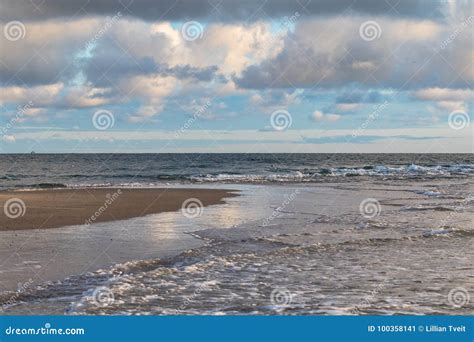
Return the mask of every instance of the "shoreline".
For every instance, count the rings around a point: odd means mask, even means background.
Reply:
[[[192,215],[192,210],[200,210],[206,206],[226,203],[223,199],[238,196],[235,190],[209,189],[175,188],[153,188],[137,189],[114,187],[110,188],[55,189],[8,191],[0,192],[0,206],[4,209],[4,213],[0,217],[0,231],[11,231],[56,228],[75,225],[89,225],[94,223],[123,220],[157,213],[178,211],[185,205]]]
[[[6,293],[5,302],[13,297],[16,304],[6,310],[5,314],[165,314],[178,311],[184,314],[234,314],[249,313],[248,293],[255,293],[255,279],[263,284],[258,290],[255,314],[296,313],[301,314],[344,314],[356,311],[362,314],[444,314],[454,310],[445,301],[450,289],[458,287],[467,288],[466,271],[472,258],[467,238],[471,237],[472,201],[461,202],[453,193],[469,199],[469,186],[462,180],[442,180],[413,183],[405,181],[396,184],[362,183],[354,180],[350,186],[337,184],[250,186],[234,186],[239,195],[226,201],[226,206],[209,206],[200,217],[189,219],[178,211],[128,220],[122,224],[115,222],[96,225],[93,230],[86,226],[72,226],[57,230],[51,229],[2,232],[3,240],[0,244],[1,257],[5,260],[0,277],[0,288],[15,292],[19,283],[29,286],[20,299]],[[268,307],[273,289],[281,287],[291,290],[293,303],[283,312]],[[96,306],[90,298],[94,290],[105,286],[120,300],[105,307]],[[374,200],[375,216],[360,206],[368,199]],[[371,297],[371,303],[363,301],[374,289],[383,295]],[[425,283],[434,284],[441,292],[426,291]],[[401,299],[393,304],[385,302],[384,297]],[[465,305],[459,313],[468,312],[473,307]],[[205,290],[206,297],[201,297],[196,288]],[[438,267],[440,273],[424,272]],[[194,292],[196,300],[185,302]],[[460,208],[448,212],[438,208]],[[409,308],[402,304],[409,301],[413,303]],[[434,304],[426,308],[427,298]],[[398,286],[390,286],[393,278]],[[290,274],[283,278],[274,275]]]

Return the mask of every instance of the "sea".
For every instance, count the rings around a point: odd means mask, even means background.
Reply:
[[[406,314],[435,315],[474,315],[474,154],[42,154],[20,155],[0,155],[0,190],[106,187],[158,188],[169,187],[229,189],[240,195],[226,199],[224,203],[203,208],[192,218],[180,211],[90,225],[26,231],[0,231],[0,314],[119,315],[401,315]]]
[[[143,187],[175,183],[187,184],[198,183],[285,183],[342,181],[349,177],[358,177],[364,179],[426,179],[430,178],[468,176],[474,174],[474,154],[5,154],[0,156],[0,189],[31,188],[83,187],[92,186],[116,186]]]

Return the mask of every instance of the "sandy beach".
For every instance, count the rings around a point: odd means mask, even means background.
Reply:
[[[0,163],[5,178],[0,186],[0,275],[0,315],[38,314],[77,315],[384,315],[427,314],[431,315],[472,314],[472,267],[474,163],[472,156],[454,155],[340,155],[334,160],[322,155],[285,155],[286,166],[274,165],[271,156],[247,156],[243,163],[240,155],[205,155],[198,166],[183,174],[189,160],[183,156],[114,155],[106,169],[100,169],[102,161],[90,155],[73,155],[58,168],[55,156],[36,155],[12,164]],[[137,173],[141,164],[149,161],[147,167]]]
[[[0,243],[0,258],[3,262],[0,274],[0,288],[12,291],[22,284],[21,296],[7,292],[0,296],[5,314],[215,314],[382,314],[470,314],[473,309],[471,303],[460,308],[451,306],[448,301],[450,291],[457,288],[472,289],[472,254],[470,244],[472,240],[472,201],[468,200],[473,182],[465,180],[411,182],[394,180],[391,184],[355,181],[342,184],[232,185],[240,191],[238,196],[227,199],[226,204],[206,207],[201,216],[189,218],[176,211],[118,221],[51,229],[3,231]],[[114,302],[105,306],[96,304],[92,298],[99,293],[113,294]],[[287,301],[285,305],[273,305],[271,299],[276,288]],[[206,194],[198,188],[191,195]],[[13,299],[17,305],[9,306]]]
[[[164,188],[150,189],[143,189],[97,188],[95,189],[67,189],[32,191],[9,191],[0,193],[0,206],[6,211],[11,210],[10,215],[0,215],[0,231],[16,230],[55,228],[72,225],[81,225],[102,222],[127,219],[152,214],[179,210],[187,199],[197,199],[205,206],[224,203],[223,198],[237,196],[227,190],[201,189],[168,189]],[[10,206],[5,204],[11,199]]]

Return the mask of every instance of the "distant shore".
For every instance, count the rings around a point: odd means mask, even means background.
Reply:
[[[4,212],[0,216],[0,231],[13,230],[38,229],[55,228],[72,225],[82,225],[110,221],[127,219],[155,213],[167,212],[180,210],[184,202],[189,203],[189,211],[193,216],[193,205],[204,206],[224,203],[224,198],[237,196],[231,190],[205,189],[171,189],[161,188],[151,189],[95,188],[88,188],[84,189],[65,189],[34,191],[14,191],[0,192],[0,205]]]

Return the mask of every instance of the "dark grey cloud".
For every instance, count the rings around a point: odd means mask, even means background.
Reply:
[[[8,86],[17,85],[22,86],[32,86],[48,84],[52,84],[65,79],[69,79],[73,77],[75,72],[72,65],[68,65],[65,56],[49,54],[35,55],[37,54],[29,56],[31,57],[27,60],[26,58],[22,58],[23,64],[6,62],[0,63],[0,86]],[[58,69],[58,65],[62,67],[62,69]]]
[[[82,69],[87,80],[97,87],[112,87],[118,83],[121,79],[126,79],[135,76],[159,75],[164,77],[169,76],[179,79],[190,79],[201,82],[209,82],[213,80],[217,80],[221,82],[226,82],[225,77],[218,73],[218,66],[209,66],[200,68],[187,65],[182,65],[170,66],[165,63],[158,63],[150,57],[135,58],[127,54],[118,54],[112,57],[109,53],[99,53],[90,60],[89,59]]]
[[[358,89],[355,89],[350,91],[346,91],[336,97],[336,103],[347,103],[351,104],[364,103],[378,103],[382,102],[388,98],[387,96],[376,90],[370,90],[366,91]]]
[[[87,38],[68,35],[63,40],[48,42],[45,36],[46,42],[36,43],[32,41],[22,42],[13,42],[0,38],[0,86],[33,86],[51,84],[59,82],[69,83],[79,81],[83,78],[95,87],[115,87],[122,79],[140,75],[150,75],[171,76],[181,79],[190,79],[201,82],[209,82],[215,80],[222,83],[228,82],[224,76],[219,73],[218,66],[195,67],[186,64],[170,66],[166,63],[168,57],[165,52],[171,51],[166,40],[154,38],[149,41],[149,46],[155,46],[154,50],[140,46],[141,50],[149,52],[149,56],[134,56],[132,52],[126,50],[129,46],[125,40],[121,45],[115,40],[108,37],[104,37],[96,43],[89,55],[83,53],[87,45]],[[161,47],[162,55],[156,53],[156,46]]]
[[[470,82],[472,75],[470,64],[471,47],[469,30],[461,31],[445,49],[441,48],[443,41],[456,30],[456,25],[436,24],[432,22],[412,22],[395,20],[386,18],[378,20],[380,37],[372,41],[364,41],[358,30],[367,18],[351,17],[343,19],[327,19],[302,21],[297,23],[294,32],[289,33],[285,39],[283,49],[277,56],[249,66],[239,75],[234,76],[234,81],[240,88],[253,89],[282,88],[339,88],[351,85],[367,89],[380,87],[402,89],[412,89],[430,87],[470,88]],[[409,26],[413,31],[408,34],[403,33]]]
[[[141,18],[148,21],[167,20],[190,20],[195,19],[217,20],[237,20],[252,21],[263,18],[289,16],[297,12],[304,16],[339,14],[343,12],[404,17],[411,17],[434,18],[441,17],[447,2],[435,0],[304,0],[297,1],[291,0],[162,0],[32,0],[1,0],[0,20],[4,21],[13,20],[44,20],[54,18],[67,18],[91,15],[115,15],[119,10],[122,14]]]
[[[193,67],[189,65],[177,65],[179,66],[171,67],[163,66],[160,72],[161,75],[166,76],[173,76],[179,79],[185,79],[190,78],[198,81],[207,82],[217,79],[222,82],[225,82],[226,80],[224,76],[218,74],[218,66],[212,66],[201,68]]]

